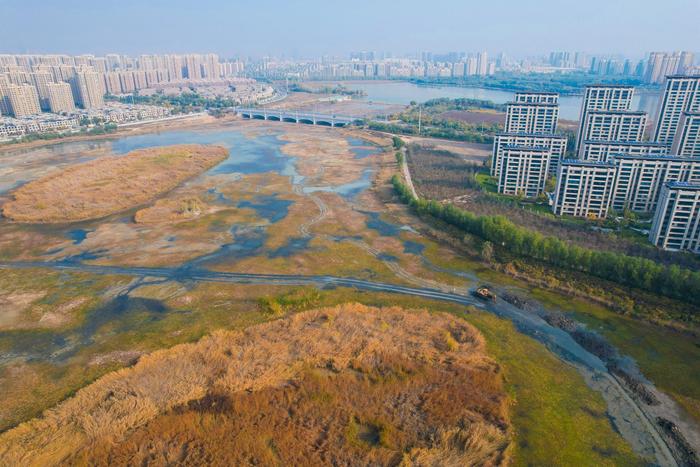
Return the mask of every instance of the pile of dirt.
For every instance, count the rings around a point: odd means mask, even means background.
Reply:
[[[223,147],[198,145],[177,145],[136,150],[122,157],[107,156],[85,163],[72,166],[22,186],[12,194],[13,199],[5,204],[2,211],[4,216],[19,222],[46,223],[72,222],[98,218],[143,204],[174,188],[187,179],[212,167],[226,158],[229,152]]]
[[[333,308],[306,312],[238,332],[220,331],[194,344],[182,345],[142,357],[135,366],[105,376],[46,414],[0,436],[0,465],[88,464],[92,465],[199,464],[240,465],[497,465],[506,463],[511,439],[501,372],[497,364],[486,355],[483,338],[472,326],[450,315],[348,304]]]

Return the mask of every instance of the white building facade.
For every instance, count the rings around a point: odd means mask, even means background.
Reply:
[[[548,175],[549,169],[549,162],[551,155],[549,148],[543,147],[511,146],[507,146],[502,149],[504,155],[498,181],[498,192],[506,195],[519,196],[534,198],[543,193]]]
[[[700,254],[700,184],[676,182],[665,184],[660,196],[658,209],[655,214],[649,236],[649,240],[657,247],[668,250],[687,250]]]
[[[491,163],[491,175],[497,179],[500,177],[500,169],[505,156],[504,149],[509,146],[544,147],[550,150],[549,171],[552,174],[556,174],[560,160],[563,158],[566,150],[567,140],[565,136],[553,134],[537,134],[515,133],[501,133],[494,136],[494,140]]]
[[[700,157],[700,112],[683,112],[680,119],[678,129],[674,138],[671,150],[672,154],[683,156]]]
[[[661,143],[643,141],[593,141],[589,140],[583,142],[583,149],[580,159],[590,161],[609,161],[614,154],[647,155],[664,155],[668,153],[668,147]]]
[[[700,76],[691,76],[675,75],[667,77],[665,89],[661,99],[659,111],[659,115],[654,133],[654,141],[672,146],[683,112],[695,113],[700,112]]]
[[[588,113],[596,111],[625,111],[630,110],[634,91],[633,86],[609,85],[592,85],[585,88],[580,116],[575,149],[578,154],[583,141],[586,140],[583,129],[588,120]]]
[[[552,207],[555,214],[591,218],[606,218],[614,184],[615,172],[615,167],[612,163],[574,160],[563,160],[559,168]]]

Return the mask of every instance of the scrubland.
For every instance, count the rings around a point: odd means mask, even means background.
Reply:
[[[377,309],[353,303],[301,313],[239,332],[218,331],[194,344],[184,344],[143,357],[134,367],[108,374],[39,418],[24,424],[0,436],[1,463],[29,465],[75,464],[208,463],[226,465],[249,463],[287,465],[330,463],[348,464],[495,465],[504,463],[508,457],[510,434],[507,401],[499,365],[486,355],[484,339],[470,324],[449,315],[418,311],[408,312],[396,307]]]
[[[2,211],[4,216],[19,222],[42,223],[57,223],[72,222],[98,218],[134,207],[152,200],[157,196],[174,188],[185,180],[204,171],[225,159],[228,153],[225,148],[214,146],[190,145],[171,146],[136,150],[122,157],[107,156],[88,162],[72,166],[29,183],[21,187],[12,194],[13,199],[4,204]]]

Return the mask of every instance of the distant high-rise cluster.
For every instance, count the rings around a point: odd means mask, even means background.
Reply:
[[[142,89],[189,81],[214,81],[243,74],[243,63],[239,61],[221,62],[216,54],[160,55],[141,55],[137,58],[112,53],[102,57],[87,55],[76,56],[60,55],[0,55],[0,114],[18,117],[33,115],[45,110],[56,113],[71,112],[77,106],[85,110],[103,107],[105,94],[127,94]]]
[[[547,106],[556,105],[556,97],[544,94],[517,94],[515,101],[507,105],[506,132],[495,136],[491,172],[497,179],[499,193],[535,197],[544,192],[548,174],[556,173],[556,187],[550,198],[554,214],[591,218],[604,218],[612,211],[619,213],[626,211],[655,214],[648,237],[653,244],[666,249],[687,249],[700,254],[700,75],[670,75],[665,77],[665,87],[652,140],[643,139],[648,116],[643,112],[631,110],[634,88],[630,86],[593,85],[585,88],[575,148],[576,159],[564,159],[565,137],[554,134],[556,126]]]
[[[547,62],[548,68],[539,67],[539,71],[584,71],[590,74],[604,76],[625,76],[638,79],[648,84],[662,84],[666,76],[678,74],[691,75],[700,74],[700,68],[695,63],[695,57],[693,53],[688,51],[666,52],[651,52],[644,59],[636,60],[617,55],[591,55],[581,52],[554,51],[550,53]],[[538,71],[538,66],[529,65],[522,71]]]
[[[644,75],[644,80],[649,83],[653,83],[660,84],[664,82],[666,76],[689,73],[693,68],[694,54],[686,51],[680,52],[650,52]]]
[[[355,52],[350,54],[349,60],[324,58],[309,60],[289,60],[266,57],[250,65],[252,73],[257,76],[273,79],[283,79],[290,76],[301,79],[370,79],[423,77],[434,78],[465,78],[475,76],[490,76],[496,73],[497,61],[490,59],[488,52],[469,53],[461,52],[452,52],[440,55],[424,51],[420,56],[394,57],[393,54],[369,52]]]

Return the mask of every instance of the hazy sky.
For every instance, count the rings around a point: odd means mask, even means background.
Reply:
[[[340,3],[332,0],[35,0],[0,0],[0,53],[109,53],[216,52],[226,57],[270,54],[291,56],[344,55],[353,50],[392,51],[398,53],[422,51],[502,51],[515,56],[544,53],[553,50],[578,50],[639,56],[650,50],[700,50],[700,0],[400,0],[351,0]]]

